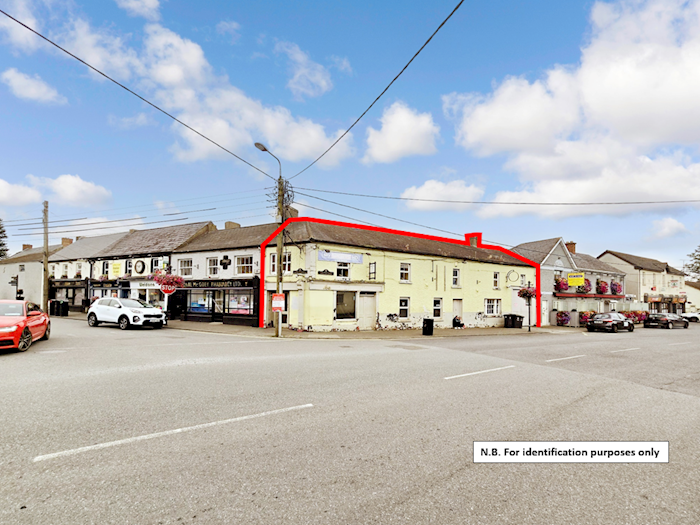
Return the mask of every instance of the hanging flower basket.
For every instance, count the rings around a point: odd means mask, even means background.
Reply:
[[[609,287],[607,282],[605,281],[598,281],[596,288],[596,292],[599,294],[604,294],[608,293]]]
[[[159,269],[154,275],[153,279],[157,284],[161,285],[165,285],[174,286],[179,288],[184,285],[184,279],[180,276],[175,275],[167,273]]]
[[[554,290],[558,292],[567,291],[569,288],[568,280],[563,278],[555,278]]]
[[[569,312],[565,311],[558,311],[557,314],[557,325],[559,326],[563,326],[568,325],[571,319],[570,316]]]
[[[611,281],[610,287],[611,291],[612,294],[617,295],[621,295],[622,293],[622,287],[621,283]]]
[[[536,289],[532,287],[523,287],[525,288],[521,288],[518,292],[518,296],[520,297],[528,300],[533,298],[536,297]]]
[[[102,282],[108,280],[108,275],[106,274],[104,274],[99,276],[98,281]]]
[[[592,286],[590,281],[589,279],[585,279],[584,281],[584,285],[582,286],[578,286],[577,289],[577,293],[583,293],[588,294],[592,290]]]

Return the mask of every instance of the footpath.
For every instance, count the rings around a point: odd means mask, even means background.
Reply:
[[[306,332],[283,329],[282,334],[283,338],[296,339],[418,339],[453,337],[459,338],[479,336],[512,335],[518,335],[527,336],[535,334],[573,334],[584,332],[586,328],[575,328],[552,326],[539,328],[532,326],[530,332],[527,326],[521,328],[479,328],[447,329],[435,328],[433,336],[422,336],[422,329],[359,331],[316,332]],[[244,337],[265,338],[275,338],[275,332],[273,328],[261,328],[245,326],[227,325],[220,323],[212,323],[170,320],[164,330],[171,329],[226,334]],[[74,312],[70,312],[68,316],[61,318],[86,322],[86,314]]]

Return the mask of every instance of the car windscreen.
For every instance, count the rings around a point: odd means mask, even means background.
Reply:
[[[0,303],[0,316],[24,316],[24,311],[23,304],[19,303]]]
[[[151,307],[148,304],[139,300],[133,299],[122,299],[120,300],[121,304],[125,307],[132,308],[136,308]]]

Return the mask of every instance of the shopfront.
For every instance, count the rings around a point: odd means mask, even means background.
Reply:
[[[116,280],[99,280],[92,279],[89,283],[90,297],[91,303],[93,297],[101,298],[102,297],[107,297],[130,298],[130,281],[118,279]]]
[[[652,313],[674,313],[678,314],[686,312],[685,311],[686,296],[657,294],[645,294],[645,300],[649,305],[649,311]]]
[[[131,298],[135,299],[139,299],[151,305],[165,309],[166,307],[166,303],[165,296],[160,289],[160,285],[152,280],[130,280],[130,288]]]
[[[186,321],[213,322],[222,322],[226,324],[257,326],[259,315],[258,301],[259,285],[259,278],[252,279],[226,280],[196,280],[186,281],[183,287],[175,292],[168,302],[168,310],[171,318],[179,318]]]
[[[86,311],[84,301],[86,298],[88,285],[87,280],[51,279],[50,284],[49,298],[57,300],[68,301],[70,311]]]

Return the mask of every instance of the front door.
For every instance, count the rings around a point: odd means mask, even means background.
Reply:
[[[462,318],[463,312],[463,303],[462,299],[453,299],[453,318],[456,316]]]
[[[211,292],[211,304],[212,320],[215,322],[223,322],[224,297],[224,290],[214,290]]]
[[[358,313],[357,312],[359,328],[362,330],[370,330],[375,328],[376,324],[376,293],[372,292],[360,292],[359,296]]]

